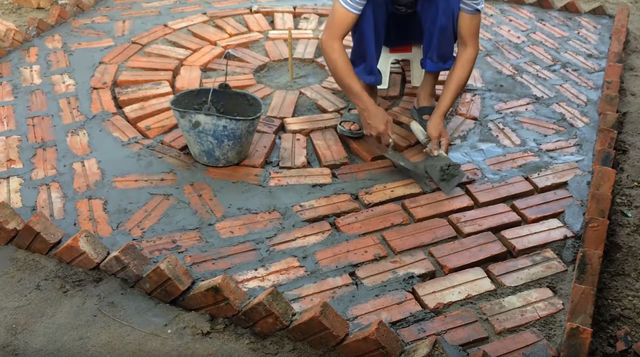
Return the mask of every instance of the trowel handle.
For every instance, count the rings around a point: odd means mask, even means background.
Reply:
[[[410,128],[411,130],[417,138],[420,143],[425,146],[428,146],[430,140],[425,130],[417,121],[413,120],[410,124]]]

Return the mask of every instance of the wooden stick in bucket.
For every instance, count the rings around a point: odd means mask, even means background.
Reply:
[[[288,30],[288,53],[289,67],[290,81],[293,81],[294,77],[293,70],[293,56],[292,35],[292,30],[290,27]]]

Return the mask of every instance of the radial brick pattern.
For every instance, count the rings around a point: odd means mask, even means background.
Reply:
[[[119,0],[104,5],[32,40],[28,49],[0,58],[0,199],[24,216],[39,211],[20,231],[0,231],[0,241],[45,254],[62,241],[57,259],[92,268],[106,255],[100,241],[113,252],[100,267],[163,301],[227,318],[263,337],[289,326],[293,314],[309,308],[287,334],[318,349],[330,349],[350,333],[337,350],[346,356],[362,356],[376,350],[396,356],[402,344],[410,345],[437,335],[470,351],[509,354],[515,348],[553,348],[550,343],[560,340],[548,326],[564,327],[569,289],[561,288],[573,263],[562,260],[565,241],[581,235],[595,146],[601,161],[616,136],[605,131],[595,141],[600,98],[612,25],[611,18],[549,11],[536,7],[487,2],[482,21],[480,53],[473,74],[446,123],[453,142],[449,157],[462,164],[468,177],[448,196],[436,188],[427,192],[384,159],[384,148],[371,139],[340,138],[335,127],[349,102],[327,69],[319,45],[329,7],[252,4],[242,1],[162,1],[153,3]],[[264,100],[264,111],[247,158],[235,167],[203,167],[192,158],[169,103],[181,91],[220,84],[226,80],[235,89],[249,91]],[[393,66],[390,85],[378,101],[394,120],[395,149],[414,162],[423,158],[422,147],[407,126],[417,89],[411,86],[410,63],[404,61]],[[304,81],[289,85],[285,80],[288,28],[292,28],[294,57]],[[594,178],[599,190],[607,187],[609,172],[600,170]],[[593,263],[598,257],[584,253],[578,258],[582,265]],[[448,73],[442,72],[437,90],[440,95]],[[590,204],[591,216],[602,219],[599,208]],[[63,230],[47,230],[47,218]],[[592,196],[607,202],[606,193],[594,192]],[[350,35],[343,42],[348,53],[352,45]],[[583,285],[595,289],[597,281],[582,281]],[[82,228],[82,235],[61,235]]]

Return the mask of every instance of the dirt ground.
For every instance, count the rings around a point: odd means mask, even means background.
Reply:
[[[11,246],[0,247],[0,357],[64,356],[68,357],[147,356],[186,356],[245,357],[249,356],[314,357],[322,354],[306,348],[303,344],[291,343],[282,336],[274,336],[266,340],[260,340],[233,326],[226,326],[220,321],[211,321],[205,314],[189,313],[156,301],[137,291],[129,288],[116,279],[94,271],[88,272],[58,263],[53,259],[17,250]]]

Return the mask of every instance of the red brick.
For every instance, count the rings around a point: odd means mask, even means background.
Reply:
[[[586,287],[578,284],[573,284],[572,287],[570,301],[567,310],[567,322],[591,328],[595,306],[597,288]]]
[[[601,127],[608,128],[610,129],[613,128],[618,125],[617,124],[619,118],[619,114],[610,112],[605,112],[600,114],[599,119],[599,123],[597,124]]]
[[[253,64],[242,61],[236,61],[224,59],[215,59],[210,62],[206,69],[209,71],[226,71],[239,73],[250,74],[256,70],[258,66]]]
[[[380,184],[367,189],[361,190],[358,194],[359,199],[365,207],[369,207],[386,203],[400,199],[414,197],[423,193],[421,187],[412,179],[383,184]]]
[[[392,203],[388,203],[377,207],[366,209],[360,212],[355,212],[339,218],[335,222],[336,227],[342,232],[353,235],[360,234],[365,234],[381,230],[398,225],[404,225],[409,223],[409,217],[404,213],[399,205]]]
[[[539,161],[539,158],[532,152],[525,151],[523,152],[517,152],[491,158],[485,160],[485,162],[491,169],[501,171],[505,171],[517,168],[527,163],[532,162]]]
[[[209,45],[210,43],[202,40],[183,32],[174,32],[165,36],[164,39],[175,46],[180,47],[186,49],[190,51],[196,51],[205,46]]]
[[[573,138],[575,139],[557,141],[541,145],[540,144],[540,148],[547,152],[552,153],[560,155],[571,154],[575,152],[578,148],[579,144],[577,144],[577,138]]]
[[[574,275],[574,284],[580,285],[593,288],[597,288],[602,260],[602,252],[594,251],[587,249],[581,249],[577,256]]]
[[[534,194],[534,187],[521,176],[517,176],[502,182],[493,184],[489,182],[481,183],[475,183],[467,186],[467,191],[476,204],[481,207],[499,203],[511,199]]]
[[[304,168],[302,169],[294,169],[277,171],[273,169],[270,173],[269,186],[302,185],[320,185],[333,183],[331,171],[327,168]]]
[[[235,167],[215,168],[207,168],[205,174],[214,179],[218,179],[233,182],[245,182],[256,185],[260,186],[262,179],[263,174],[264,176],[264,170],[260,169],[246,167],[234,166]]]
[[[184,66],[192,66],[196,67],[205,68],[209,63],[215,59],[220,58],[224,55],[224,49],[220,47],[212,45],[206,45],[193,53],[192,55],[188,57],[182,62]]]
[[[178,30],[187,27],[200,23],[208,22],[210,19],[209,17],[203,14],[198,14],[190,16],[180,19],[171,21],[166,24],[166,26],[174,30]]]
[[[384,159],[386,160],[346,165],[336,170],[335,172],[338,179],[345,181],[359,180],[373,177],[377,174],[388,172],[395,171],[395,167],[391,161]]]
[[[297,311],[301,311],[313,306],[322,301],[330,301],[345,293],[355,290],[355,287],[349,275],[345,274],[340,276],[328,278],[314,283],[306,284],[303,286],[285,293],[285,297],[292,303],[293,308]]]
[[[566,328],[561,352],[561,356],[572,357],[585,357],[589,355],[589,350],[592,338],[593,330],[580,325],[575,324],[568,322]]]
[[[516,44],[520,44],[527,41],[526,38],[519,33],[515,31],[509,27],[505,25],[501,25],[494,28],[494,31],[500,34],[506,38],[508,40]]]
[[[327,113],[325,114],[297,117],[285,117],[284,121],[285,129],[288,133],[299,133],[304,135],[308,135],[312,132],[328,129],[335,129],[341,116],[337,113]]]
[[[251,12],[256,13],[261,13],[265,16],[273,16],[275,12],[282,13],[294,13],[294,7],[292,6],[278,6],[260,5],[256,5],[251,8]]]
[[[97,90],[93,90],[91,94],[91,110],[93,114],[97,114],[103,112],[108,112],[113,114],[117,114],[117,109],[114,104],[110,89],[99,89]]]
[[[318,40],[311,40],[303,39],[298,41],[298,43],[293,53],[293,58],[306,62],[310,63],[314,60],[317,50],[319,42]],[[331,106],[328,108],[333,108],[335,103],[340,103],[341,99],[332,97],[334,96],[329,92],[330,96],[325,95],[328,93],[319,93],[318,91],[314,91],[317,93],[309,95],[310,98],[315,101],[318,107],[323,111],[327,111],[325,105],[329,104]],[[321,94],[323,97],[316,97],[319,99],[314,99],[315,94]],[[326,102],[330,99],[330,103]],[[320,87],[324,90],[327,89]],[[339,99],[336,101],[335,99]]]
[[[248,262],[260,260],[262,257],[254,244],[247,242],[235,246],[219,248],[208,252],[189,255],[185,257],[185,261],[192,265],[192,269],[196,272],[208,272],[213,271],[226,270]],[[181,250],[185,250],[190,247],[183,244]],[[268,279],[268,276],[263,279]]]
[[[268,41],[264,43],[264,45],[267,55],[271,61],[282,61],[288,59],[288,46],[286,41],[280,40],[274,41]]]
[[[481,265],[489,261],[505,259],[507,256],[507,250],[491,232],[484,232],[464,239],[455,241],[437,246],[429,250],[430,254],[435,258],[442,268],[445,274],[476,266]]]
[[[174,75],[178,74],[180,67],[180,61],[176,59],[171,58],[155,57],[148,57],[139,55],[135,55],[128,60],[126,67],[129,68],[142,70],[149,71],[155,71],[170,72]],[[171,83],[171,80],[167,80],[167,82]]]
[[[495,290],[495,287],[481,268],[471,268],[427,281],[414,286],[413,290],[414,294],[423,307],[432,311],[441,309],[455,302],[471,298],[477,295],[490,291]]]
[[[25,223],[21,216],[15,212],[9,203],[0,200],[0,245],[6,245],[22,230],[25,225]]]
[[[96,183],[102,180],[102,173],[96,158],[93,158],[73,163],[72,165],[74,172],[74,181],[73,185],[75,190],[80,194],[90,190],[96,189]]]
[[[201,79],[202,73],[199,67],[187,66],[183,66],[180,71],[180,74],[176,78],[175,88],[176,94],[189,89],[199,88],[201,85]]]
[[[547,219],[556,217],[562,214],[567,206],[574,202],[573,196],[565,189],[561,189],[544,193],[543,193],[527,198],[520,199],[513,202],[511,206],[527,223],[532,223]]]
[[[373,236],[358,238],[323,249],[316,252],[316,259],[320,267],[325,271],[338,269],[346,266],[359,264],[375,260],[386,257],[388,253],[377,237]]]
[[[449,216],[450,221],[458,233],[465,237],[485,231],[489,231],[496,232],[503,229],[520,225],[521,220],[519,216],[504,204],[497,204],[495,205],[486,207],[467,212],[454,214]]]
[[[302,168],[307,167],[307,137],[300,134],[285,133],[281,137],[280,155],[279,168]],[[272,134],[261,134],[264,135],[274,135]]]
[[[505,246],[507,246],[514,256],[518,257],[523,254],[527,253],[551,243],[574,237],[573,232],[565,227],[561,222],[555,219],[548,220],[502,231],[498,236]]]
[[[28,130],[27,140],[31,143],[42,143],[55,140],[55,133],[53,125],[50,116],[37,116],[35,117],[27,118],[26,122]]]
[[[487,267],[488,274],[496,281],[507,287],[514,287],[559,273],[568,270],[562,262],[549,248],[545,250],[516,258],[493,264]]]
[[[151,56],[163,57],[170,58],[182,61],[194,53],[189,50],[181,48],[165,45],[155,44],[144,49],[144,54]]]
[[[97,89],[110,88],[114,81],[117,72],[118,66],[115,64],[100,64],[96,70],[90,82],[92,88]]]
[[[242,15],[247,14],[251,12],[251,9],[247,8],[234,8],[236,9],[216,10],[207,11],[205,14],[211,18],[218,18],[225,17]],[[215,5],[213,6],[220,6],[221,2],[212,3]]]
[[[219,41],[227,39],[230,37],[227,33],[219,29],[206,24],[197,24],[189,27],[188,29],[195,37],[201,40],[206,41],[215,46]]]
[[[550,343],[546,341],[541,333],[535,329],[530,329],[525,331],[524,331],[476,348],[469,350],[469,353],[475,353],[478,351],[484,351],[490,356],[525,356],[529,354],[543,353],[540,349],[547,350],[550,356],[557,356],[557,353]]]
[[[42,90],[38,89],[33,91],[29,94],[29,102],[28,106],[30,114],[31,113],[42,111],[47,111],[48,108],[46,94]]]
[[[91,153],[91,149],[89,145],[89,136],[85,129],[80,129],[72,130],[67,133],[67,143],[70,149],[75,155],[80,156],[85,156]]]
[[[173,90],[167,81],[160,81],[156,82],[143,83],[115,89],[115,95],[119,105],[124,108],[138,103],[161,97],[169,96],[173,94]],[[162,73],[168,73],[170,77],[170,72],[159,72]]]
[[[174,116],[172,111],[168,111],[160,114],[156,116],[146,119],[136,124],[136,128],[145,138],[153,139],[177,128],[177,122]]]
[[[34,165],[34,168],[31,173],[31,180],[39,180],[48,177],[57,175],[58,173],[56,166],[57,158],[57,149],[54,145],[53,147],[40,148],[36,149],[36,152],[31,161]]]
[[[195,230],[196,231],[191,231],[175,233],[145,239],[137,243],[141,250],[141,253],[150,258],[166,255],[173,252],[182,253],[189,248],[197,246],[205,243],[199,231]],[[186,261],[190,262],[188,255]]]
[[[322,301],[302,313],[291,325],[286,332],[288,338],[295,342],[305,342],[316,350],[325,351],[330,349],[341,341],[349,333],[349,323],[332,307],[326,301]]]
[[[112,134],[118,138],[123,141],[128,141],[132,139],[141,137],[137,130],[130,125],[125,119],[119,116],[114,116],[109,120],[102,123]]]
[[[89,49],[107,47],[113,46],[115,43],[113,39],[110,38],[108,39],[101,40],[89,42],[80,42],[72,44],[68,45],[72,50],[81,49]]]
[[[0,106],[0,133],[7,131],[12,131],[16,129],[15,115],[14,110],[12,105],[7,106]]]
[[[399,290],[384,295],[380,297],[355,306],[350,307],[347,316],[351,319],[353,319],[355,324],[364,325],[374,322],[379,319],[387,323],[395,323],[416,313],[423,310],[411,294],[405,291]]]
[[[394,259],[388,259],[363,266],[357,269],[355,273],[357,277],[361,280],[364,285],[373,286],[388,282],[393,279],[401,279],[406,275],[414,275],[425,280],[435,276],[435,269],[423,251],[415,251],[396,256]]]
[[[50,9],[49,14],[47,18],[47,22],[55,26],[63,23],[68,20],[71,16],[63,7],[56,5],[54,5],[50,7]]]
[[[193,278],[187,268],[173,255],[169,255],[148,272],[134,287],[141,290],[153,297],[163,302],[168,303],[172,301],[185,291],[193,282]]]
[[[499,103],[494,106],[494,109],[502,113],[509,113],[525,111],[530,111],[534,109],[533,105],[531,105],[532,101],[528,98],[524,98],[522,99],[516,100],[508,102]]]
[[[256,14],[246,14],[242,16],[249,30],[253,32],[263,32],[272,30],[271,26],[263,14],[260,13]]]
[[[321,166],[335,169],[349,163],[348,155],[345,150],[340,141],[340,139],[334,129],[326,129],[324,130],[311,132],[310,136],[317,156],[320,162]]]
[[[12,74],[11,63],[9,62],[4,62],[0,63],[0,78],[7,78],[11,76]]]
[[[233,323],[243,328],[249,328],[256,334],[261,337],[266,337],[287,327],[291,322],[294,314],[294,310],[281,293],[276,288],[270,288],[259,295],[243,308],[241,312],[232,319]]]
[[[338,194],[336,195],[330,196],[302,203],[293,207],[293,211],[301,218],[306,221],[312,222],[321,220],[331,216],[339,217],[349,213],[360,211],[360,205],[347,194]]]
[[[107,256],[109,252],[108,248],[95,236],[90,231],[82,230],[65,243],[58,249],[54,252],[52,256],[62,262],[68,264],[85,269],[90,270],[98,266]]]
[[[227,49],[239,47],[245,47],[264,39],[264,37],[261,33],[252,32],[245,34],[236,36],[226,39],[218,41],[216,44],[223,47]]]
[[[64,51],[60,50],[52,52],[48,55],[48,59],[50,63],[52,71],[60,69],[67,68],[70,66],[68,59]]]
[[[273,15],[274,29],[277,30],[282,30],[295,29],[293,15],[292,13],[274,13]]]
[[[296,103],[298,99],[300,93],[297,91],[291,91],[279,90],[275,92],[275,93],[271,104],[268,111],[267,116],[278,118],[289,118],[293,117],[295,109]],[[286,127],[286,120],[285,125]]]
[[[616,174],[616,170],[610,168],[604,167],[595,167],[590,187],[590,192],[600,192],[608,194],[612,192],[615,182]]]
[[[423,222],[416,223],[403,227],[390,230],[381,234],[392,250],[397,254],[401,252],[427,246],[456,237],[457,235],[453,228],[443,219],[434,219]]]
[[[296,40],[305,39],[312,39],[316,38],[312,30],[292,30],[292,39]],[[288,40],[288,30],[273,30],[268,32],[268,40]]]
[[[331,6],[295,6],[295,17],[300,17],[304,18],[307,14],[314,14],[321,17],[329,16],[331,10]]]
[[[324,240],[333,232],[330,224],[325,221],[321,221],[306,226],[282,233],[271,239],[269,239],[268,244],[271,249],[276,251],[312,245],[320,242]]]
[[[366,162],[380,160],[384,159],[384,154],[387,150],[385,146],[381,145],[375,138],[368,136],[363,137],[358,139],[341,136],[341,140],[343,140],[344,144],[348,147],[352,154]]]
[[[607,233],[609,222],[607,219],[595,217],[591,217],[587,216],[584,223],[583,232],[583,247],[594,251],[603,252],[605,243],[607,237]]]
[[[441,336],[450,344],[458,346],[463,346],[488,339],[489,335],[479,322],[477,317],[470,309],[464,309],[444,315],[443,315],[427,321],[421,322],[399,330],[398,332],[400,336],[405,342],[410,343],[432,336]]]
[[[239,35],[247,33],[249,30],[245,27],[239,23],[232,17],[227,17],[225,18],[215,19],[214,22],[215,25],[223,30],[229,35],[233,37]]]
[[[219,77],[211,79],[206,78],[202,80],[202,87],[217,87],[221,83],[226,81],[233,89],[245,89],[256,85],[257,83],[253,75],[251,74],[245,74],[247,75],[242,75],[223,77]]]
[[[20,136],[12,136],[8,137],[0,137],[0,147],[2,154],[0,157],[0,172],[23,167],[23,163],[20,158],[19,151],[20,145],[22,144],[22,140]],[[48,169],[43,161],[44,149],[40,148],[41,153],[37,152],[32,161],[41,165],[40,166],[39,171],[47,172],[46,170]],[[55,170],[56,147],[46,148],[52,155],[54,165],[53,170],[54,172]],[[41,176],[40,172],[39,174],[31,174],[36,177]],[[54,174],[52,170],[48,170]]]
[[[597,64],[592,62],[581,56],[571,51],[568,51],[563,53],[564,56],[573,62],[589,70],[596,71],[600,70],[600,65]]]
[[[189,199],[191,207],[197,212],[201,219],[206,221],[211,219],[214,217],[221,218],[225,210],[210,187],[205,183],[201,182],[197,182],[184,187],[185,198]]]
[[[100,269],[109,274],[123,280],[127,285],[132,286],[141,279],[151,262],[148,258],[141,254],[133,242],[128,242],[120,248],[108,256],[100,265]]]
[[[487,318],[493,327],[495,332],[499,334],[512,329],[523,326],[551,315],[555,314],[563,309],[563,302],[559,299],[555,297],[553,292],[547,288],[540,288],[526,291],[487,303],[481,305],[480,308]]]
[[[515,147],[521,145],[521,140],[513,130],[506,126],[505,126],[503,122],[499,120],[495,120],[493,121],[489,121],[487,124],[492,133],[494,137],[496,137],[501,144],[507,147]]]
[[[546,169],[535,174],[532,174],[527,177],[528,181],[533,185],[538,192],[546,192],[560,187],[564,185],[575,176],[582,174],[582,172],[576,163],[562,163],[550,166]]]
[[[261,84],[257,84],[252,86],[245,89],[247,91],[253,94],[258,97],[258,98],[263,99],[271,95],[275,90],[271,88]]]
[[[469,93],[464,93],[462,96],[456,112],[457,115],[468,119],[477,120],[480,114],[482,108],[481,99],[480,95],[473,95]]]
[[[402,341],[393,330],[381,320],[377,320],[367,327],[352,334],[341,344],[335,348],[345,357],[360,357],[377,355],[398,357],[402,351]]]
[[[113,178],[113,186],[122,189],[130,189],[144,187],[170,186],[175,184],[177,180],[177,177],[175,173],[170,172],[166,173],[152,175],[140,174],[135,174],[117,177]]]
[[[131,105],[124,108],[123,111],[130,123],[134,125],[144,120],[171,110],[169,103],[173,99],[173,95],[169,95],[167,96],[154,98],[149,100]]]
[[[54,93],[58,94],[75,92],[76,86],[76,82],[67,74],[62,74],[58,75],[52,75],[50,78],[54,88]]]
[[[234,48],[229,50],[230,54],[244,62],[251,64],[257,68],[259,68],[270,62],[269,58],[264,56],[245,48]]]
[[[37,212],[32,218],[28,220],[13,241],[13,245],[20,249],[29,251],[35,253],[46,255],[51,249],[61,241],[65,234],[63,231],[54,224],[41,212]]]
[[[229,218],[220,222],[216,223],[215,228],[222,238],[230,238],[244,235],[266,229],[270,229],[280,227],[282,220],[282,216],[276,210],[271,212],[267,212],[252,214]]]
[[[162,145],[164,145],[168,147],[178,151],[184,151],[187,147],[186,140],[183,135],[180,129],[175,129],[163,137],[162,141]]]
[[[243,303],[247,298],[246,293],[238,286],[236,281],[231,277],[227,275],[223,275],[212,279],[207,280],[196,285],[187,293],[181,297],[176,302],[177,305],[187,310],[202,311],[209,313],[213,318],[229,318],[239,313]]]
[[[114,22],[114,27],[115,37],[122,37],[127,35],[131,32],[130,31],[132,24],[132,20],[122,20]]]
[[[105,202],[101,199],[81,199],[76,204],[76,209],[78,212],[78,217],[77,224],[81,229],[86,230],[96,235],[103,237],[110,237],[113,231],[109,222],[109,217],[105,211]]]
[[[132,237],[140,237],[152,226],[160,220],[168,209],[177,201],[173,196],[163,195],[152,195],[152,198],[141,208],[130,217],[128,221],[119,226],[119,229],[125,231],[129,231]]]

